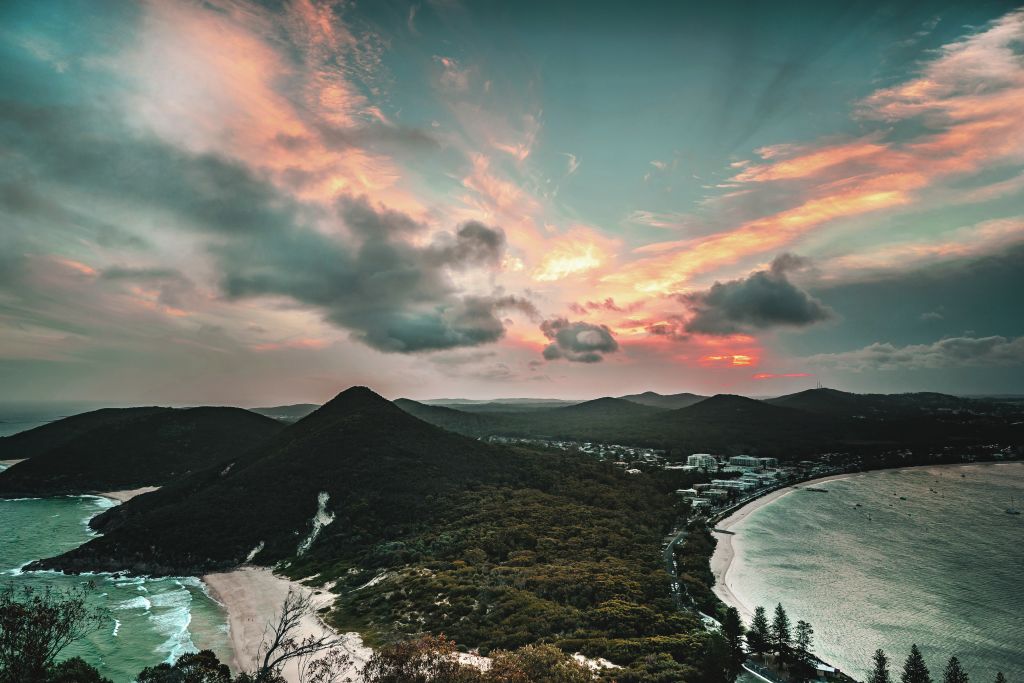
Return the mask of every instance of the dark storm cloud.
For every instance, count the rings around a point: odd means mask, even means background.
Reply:
[[[505,333],[502,315],[511,310],[537,315],[530,301],[501,293],[471,296],[458,292],[448,271],[495,267],[504,255],[505,237],[502,230],[471,221],[421,244],[425,227],[400,212],[377,209],[364,200],[344,199],[332,207],[311,207],[298,203],[240,166],[217,156],[188,154],[154,140],[125,137],[124,131],[107,132],[95,112],[0,102],[0,144],[17,151],[15,163],[46,186],[70,186],[128,205],[162,213],[168,225],[204,235],[221,273],[220,285],[227,297],[282,296],[319,311],[331,323],[350,330],[355,338],[381,351],[402,353],[482,345],[500,339]],[[105,279],[162,279],[169,305],[175,305],[172,274],[126,268],[113,270]]]
[[[832,312],[815,298],[788,280],[787,272],[807,266],[806,261],[792,254],[782,254],[773,261],[769,270],[757,271],[745,278],[722,283],[717,282],[708,290],[681,295],[679,299],[690,307],[693,313],[686,325],[686,332],[716,335],[726,335],[780,327],[802,327],[831,318]]]
[[[543,349],[543,357],[548,360],[564,359],[573,362],[593,363],[601,361],[604,354],[617,351],[619,346],[608,327],[584,322],[571,322],[563,317],[542,321],[540,328],[544,335],[553,342]]]
[[[393,352],[416,352],[478,345],[499,340],[505,333],[500,314],[511,309],[533,314],[533,306],[524,299],[506,295],[468,296],[456,293],[446,270],[495,264],[504,252],[505,239],[502,231],[471,222],[463,225],[453,234],[444,234],[425,246],[416,246],[403,239],[424,229],[403,213],[375,209],[361,199],[339,202],[339,217],[354,235],[348,242],[310,229],[291,227],[270,233],[260,240],[232,240],[212,248],[223,268],[222,287],[231,298],[273,295],[285,296],[323,311],[327,320],[353,331],[354,337],[379,350]]]

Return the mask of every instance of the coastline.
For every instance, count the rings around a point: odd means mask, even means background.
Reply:
[[[232,647],[230,666],[236,672],[248,670],[255,661],[267,624],[274,620],[289,590],[293,589],[312,595],[314,609],[318,610],[333,603],[335,596],[327,590],[310,588],[276,575],[268,568],[245,566],[228,572],[205,574],[201,579],[213,599],[223,606],[227,614],[229,637]],[[339,635],[342,640],[342,647],[353,661],[341,677],[349,677],[356,682],[360,681],[359,672],[372,653],[357,633],[338,634],[314,614],[306,616],[296,637],[300,640],[308,636]],[[298,665],[294,661],[282,672],[287,683],[299,683]]]
[[[1013,464],[1021,461],[985,461],[978,462],[930,464],[877,469],[873,470],[839,473],[804,481],[771,491],[749,502],[716,524],[712,533],[717,542],[710,561],[710,566],[714,579],[712,590],[719,599],[728,606],[736,608],[742,618],[749,623],[753,615],[753,607],[742,602],[729,584],[728,577],[741,541],[734,533],[722,533],[718,530],[728,531],[760,508],[804,487],[835,481],[862,477],[873,473],[915,470],[921,468],[959,468],[969,466],[998,466],[1004,464]]]
[[[161,487],[153,486],[146,486],[134,489],[105,492],[101,492],[94,495],[116,501],[118,503],[124,503],[139,495],[155,491]]]

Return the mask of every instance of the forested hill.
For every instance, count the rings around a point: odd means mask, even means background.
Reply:
[[[30,458],[67,443],[99,427],[149,414],[171,410],[170,408],[152,407],[136,407],[134,408],[105,408],[67,417],[12,435],[0,438],[0,460]]]
[[[650,391],[638,394],[629,395],[618,397],[624,400],[644,405],[665,409],[675,409],[684,408],[704,400],[708,397],[689,393],[682,393],[665,395]]]
[[[238,408],[200,407],[185,409],[141,409],[120,414],[120,419],[111,420],[76,435],[0,473],[0,497],[27,497],[100,492],[162,485],[173,479],[233,457],[260,444],[284,428],[278,421]]]
[[[452,408],[441,408],[404,400],[397,403],[402,409],[443,428],[476,437],[503,436],[600,442],[670,449],[677,453],[712,452],[728,454],[749,453],[795,459],[836,449],[849,450],[993,443],[1020,444],[1024,435],[1012,412],[1018,408],[936,394],[859,395],[827,390],[813,390],[766,401],[728,395],[716,395],[674,410],[635,404],[630,398],[600,399],[562,408],[540,409],[522,413],[469,414]]]
[[[339,628],[361,632],[373,643],[425,632],[442,633],[471,648],[516,647],[527,643],[552,642],[569,651],[607,657],[626,667],[630,680],[641,681],[653,661],[666,680],[725,681],[720,637],[705,632],[697,620],[676,610],[670,594],[670,578],[661,565],[661,541],[678,515],[677,500],[652,477],[630,477],[614,467],[571,454],[545,454],[494,446],[447,432],[412,417],[368,389],[352,388],[252,451],[110,510],[98,520],[104,535],[65,555],[31,565],[30,569],[127,570],[145,574],[192,573],[232,567],[246,560],[334,585],[339,600],[326,618]]]

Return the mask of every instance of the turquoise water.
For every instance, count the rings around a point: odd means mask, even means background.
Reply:
[[[821,484],[829,493],[795,491],[755,511],[734,526],[736,554],[726,581],[744,607],[764,605],[770,610],[781,601],[794,622],[802,618],[814,625],[816,653],[856,678],[864,680],[874,649],[881,647],[888,653],[897,672],[912,643],[919,644],[934,677],[940,680],[948,656],[957,654],[975,683],[989,683],[1001,669],[1011,681],[1024,682],[1024,517],[1005,514],[1013,496],[1019,509],[1024,507],[1024,463],[1004,463],[882,471]]]
[[[62,497],[49,499],[0,500],[0,582],[40,588],[48,585],[62,589],[93,585],[89,590],[89,603],[110,610],[107,622],[86,640],[70,647],[62,653],[61,658],[79,655],[116,683],[128,683],[144,667],[175,659],[183,653],[200,647],[213,649],[224,660],[229,659],[230,647],[225,616],[219,606],[205,594],[201,583],[196,578],[117,578],[106,575],[65,576],[54,572],[22,572],[20,568],[33,559],[50,556],[79,545],[89,539],[92,533],[86,525],[87,520],[113,504],[110,500],[94,497]]]

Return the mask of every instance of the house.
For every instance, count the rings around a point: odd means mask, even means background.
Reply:
[[[687,465],[695,467],[702,470],[717,470],[719,464],[717,458],[711,454],[701,453],[689,455],[687,461]]]

